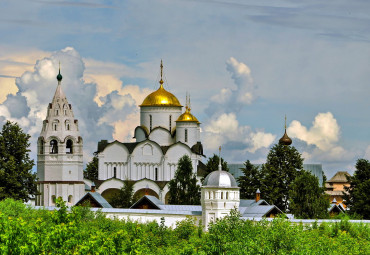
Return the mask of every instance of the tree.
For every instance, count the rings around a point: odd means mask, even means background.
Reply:
[[[313,175],[308,171],[303,170],[303,171],[298,172],[298,175],[291,185],[291,189],[289,193],[290,198],[289,202],[289,206],[290,212],[294,214],[297,218],[311,219],[328,218],[328,210],[327,210],[330,205],[329,197],[325,193],[325,188],[320,185],[317,177]]]
[[[291,184],[296,178],[298,171],[303,170],[303,160],[300,153],[296,149],[294,146],[283,145],[281,144],[276,144],[271,148],[267,157],[266,163],[262,165],[261,179],[262,181],[261,193],[264,199],[268,202],[275,205],[286,213],[288,210],[289,192],[291,188]]]
[[[254,199],[256,194],[257,189],[261,189],[262,183],[262,177],[261,172],[258,167],[253,165],[248,159],[244,164],[246,166],[243,168],[241,168],[243,175],[237,178],[239,183],[240,191],[240,197],[243,199]]]
[[[84,178],[94,181],[98,179],[98,158],[96,154],[94,154],[94,156],[90,162],[86,165],[86,170],[85,168],[83,175],[84,173]]]
[[[369,160],[363,159],[358,159],[356,163],[356,169],[353,176],[347,176],[348,180],[350,183],[350,187],[345,187],[344,198],[348,209],[350,214],[356,214],[361,216],[365,219],[370,219],[370,164]]]
[[[119,208],[129,208],[134,203],[134,199],[133,194],[134,196],[133,190],[134,182],[127,180],[125,180],[124,183],[123,187],[119,190],[118,194],[112,198],[111,203],[112,207]]]
[[[32,169],[34,165],[34,161],[30,159],[29,154],[30,150],[28,149],[30,145],[29,138],[30,140],[30,135],[24,133],[17,123],[7,121],[3,126],[0,135],[0,200],[7,198],[12,198],[16,200],[22,200],[26,202],[33,196],[38,195],[36,180],[36,173],[32,173]]]
[[[200,187],[197,183],[196,175],[193,173],[193,169],[191,160],[188,155],[184,155],[184,156],[180,158],[178,162],[178,166],[174,178],[169,183],[169,192],[170,196],[169,201],[170,204],[197,205],[201,204],[200,203]]]
[[[206,176],[212,172],[216,170],[218,170],[219,162],[219,156],[215,154],[213,154],[213,156],[209,158],[206,164],[206,172],[201,181],[203,182]],[[222,170],[227,171],[229,171],[229,169],[226,161],[221,157],[221,160]]]

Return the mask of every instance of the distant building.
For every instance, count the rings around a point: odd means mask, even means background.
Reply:
[[[330,195],[330,201],[332,204],[335,199],[337,205],[341,204],[344,208],[346,208],[345,204],[343,202],[343,192],[345,191],[344,187],[349,187],[350,185],[349,180],[348,182],[347,177],[351,175],[348,172],[344,171],[338,171],[331,179],[326,182],[325,186],[326,190],[326,194]]]

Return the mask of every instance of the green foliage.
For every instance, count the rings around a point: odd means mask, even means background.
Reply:
[[[345,187],[346,192],[348,192],[344,194],[345,203],[349,209],[349,213],[353,215],[356,214],[361,216],[365,219],[370,219],[370,164],[369,160],[363,159],[358,159],[356,163],[356,170],[353,176],[349,176],[348,179],[350,183],[350,187]]]
[[[298,173],[298,175],[291,185],[291,189],[289,193],[290,198],[290,202],[289,206],[290,210],[297,218],[312,219],[321,219],[328,218],[328,212],[327,210],[330,204],[328,196],[325,193],[325,187],[320,187],[318,178],[307,171],[303,170]]]
[[[238,178],[239,185],[240,189],[240,198],[245,199],[254,199],[256,195],[256,191],[261,188],[262,184],[262,179],[261,172],[258,167],[253,165],[248,159],[244,164],[246,166],[243,168],[241,168],[243,175],[239,177]]]
[[[169,204],[195,205],[200,204],[200,187],[197,183],[196,175],[193,173],[193,169],[191,160],[188,155],[184,155],[184,156],[180,158],[178,162],[178,166],[173,179],[169,183],[169,192],[170,196],[169,200]]]
[[[205,175],[202,177],[201,182],[203,182],[206,176],[212,172],[216,170],[218,170],[219,163],[219,159],[220,159],[218,155],[214,154],[213,155],[213,156],[208,158],[208,160],[206,164]],[[221,156],[221,162],[222,170],[227,171],[229,171],[229,168],[227,163]]]
[[[298,173],[298,171],[303,170],[303,160],[300,153],[296,149],[294,146],[288,146],[279,144],[275,144],[271,149],[267,157],[266,163],[262,167],[261,173],[262,187],[260,188],[262,197],[269,203],[275,205],[284,212],[287,212],[289,208],[289,192],[291,188],[291,184],[295,179]]]
[[[190,217],[183,221],[177,223],[175,229],[165,227],[163,218],[160,224],[153,222],[142,224],[128,220],[107,219],[101,212],[91,212],[87,207],[73,207],[69,210],[65,208],[63,202],[59,201],[59,211],[51,211],[31,208],[18,201],[7,199],[0,202],[0,254],[167,254],[290,254],[370,254],[370,224],[357,224],[351,223],[346,219],[333,223],[317,223],[312,225],[294,224],[282,218],[275,219],[270,222],[266,220],[258,222],[240,219],[238,211],[234,210],[230,215],[211,224],[208,232],[203,232],[195,224],[195,220]]]
[[[0,200],[7,198],[11,198],[18,200],[28,201],[32,195],[38,195],[36,183],[36,174],[31,172],[34,165],[34,161],[30,159],[29,154],[30,150],[28,149],[30,145],[29,141],[30,135],[24,133],[17,123],[13,123],[8,120],[3,126],[0,135]]]
[[[90,162],[86,165],[86,169],[84,169],[83,176],[84,174],[84,178],[94,181],[98,179],[98,158],[96,154],[94,154],[94,156]]]
[[[111,207],[120,208],[129,208],[134,202],[134,191],[133,193],[134,182],[127,180],[125,180],[124,183],[123,187],[121,188],[116,196],[112,197],[112,199],[110,203],[113,206]]]

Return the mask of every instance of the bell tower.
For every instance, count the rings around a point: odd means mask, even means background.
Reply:
[[[37,165],[38,191],[42,194],[36,197],[36,205],[45,206],[55,206],[56,199],[60,197],[70,206],[74,205],[84,194],[83,169],[83,140],[79,133],[78,120],[74,118],[72,107],[68,102],[61,85],[62,77],[59,63],[59,74],[56,76],[58,83],[52,102],[48,105],[46,118],[43,122],[42,130],[38,139],[37,152]]]

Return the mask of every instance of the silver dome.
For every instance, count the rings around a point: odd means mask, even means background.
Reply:
[[[216,170],[216,171],[211,172],[205,179],[202,186],[213,187],[236,188],[238,187],[237,183],[235,179],[229,172],[225,171]]]

